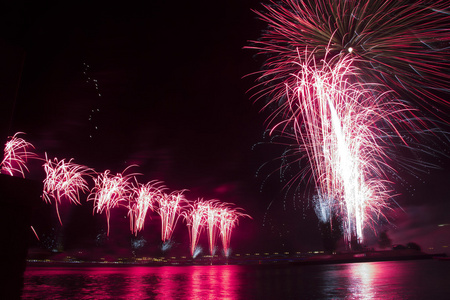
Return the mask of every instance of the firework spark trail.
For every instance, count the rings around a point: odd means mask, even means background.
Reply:
[[[62,223],[58,207],[64,197],[74,204],[80,204],[80,192],[84,192],[89,190],[85,176],[92,177],[93,170],[85,166],[73,163],[71,158],[67,163],[64,159],[58,161],[58,158],[48,159],[46,154],[46,161],[43,166],[46,174],[46,177],[43,182],[43,198],[46,202],[51,203],[52,199],[55,200],[56,209],[59,221]]]
[[[129,180],[133,174],[123,176],[123,173],[116,174],[115,176],[111,175],[109,170],[107,170],[103,173],[99,174],[95,180],[94,178],[95,185],[88,197],[88,201],[94,201],[94,212],[100,214],[104,211],[106,212],[107,224],[107,234],[109,237],[110,219],[110,210],[113,208],[118,207],[121,202],[128,201],[131,194],[131,189]]]
[[[130,226],[131,232],[137,235],[137,232],[144,228],[145,218],[149,209],[153,212],[155,208],[154,205],[162,196],[162,192],[164,188],[162,182],[156,181],[151,181],[144,185],[136,182],[132,189],[133,196],[130,197],[128,206],[130,219]]]
[[[233,208],[228,204],[223,204],[219,209],[219,220],[218,224],[224,253],[227,258],[230,253],[229,249],[231,237],[232,230],[237,224],[239,217],[251,217],[248,215],[239,212],[237,208]]]
[[[163,242],[168,242],[171,238],[178,219],[184,206],[187,201],[183,195],[184,191],[175,191],[169,194],[163,194],[163,196],[158,199],[158,209],[155,211],[161,216],[161,237]]]
[[[191,255],[194,259],[196,255],[196,250],[201,232],[206,223],[206,216],[208,211],[209,205],[207,201],[197,200],[193,204],[189,204],[190,208],[189,210],[184,211],[182,215],[185,219],[189,230],[190,244],[190,249]]]
[[[21,132],[17,132],[14,136],[10,137],[10,139],[5,145],[4,152],[4,156],[2,161],[0,165],[1,167],[1,173],[5,173],[14,176],[14,173],[18,173],[25,177],[25,170],[28,171],[28,169],[26,166],[27,158],[34,157],[34,153],[26,150],[29,148],[34,148],[34,146],[30,143],[21,138],[18,137],[19,134],[25,134]]]
[[[33,226],[30,226],[37,240],[40,241],[39,237],[36,231]]]
[[[315,49],[317,62],[330,54],[334,57],[351,56],[358,71],[352,79],[359,82],[376,82],[390,90],[394,90],[401,95],[407,94],[425,109],[436,111],[429,99],[448,105],[449,101],[435,92],[449,91],[448,85],[450,78],[449,68],[450,54],[448,43],[450,39],[450,18],[448,1],[440,0],[435,1],[419,0],[415,1],[403,0],[370,0],[366,1],[348,0],[282,0],[281,2],[264,5],[265,12],[254,11],[269,26],[260,39],[247,48],[258,50],[262,54],[270,55],[261,74],[262,94],[269,94],[273,99],[281,100],[284,95],[284,84],[290,80],[296,81],[290,75],[298,72],[296,62],[298,52],[304,53],[308,49]]]
[[[218,233],[218,228],[220,220],[220,209],[222,205],[218,200],[210,200],[207,202],[206,215],[206,221],[208,233],[209,248],[211,256],[214,256],[216,249],[216,241]]]

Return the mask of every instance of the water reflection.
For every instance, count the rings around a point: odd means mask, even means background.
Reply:
[[[416,280],[414,270],[416,265],[422,262],[374,262],[372,263],[358,263],[329,266],[325,272],[323,278],[324,282],[323,289],[325,295],[332,295],[336,297],[344,297],[347,299],[377,299],[381,298],[394,299],[407,299],[406,295],[410,294],[408,287],[409,283]]]
[[[240,266],[189,266],[185,267],[121,267],[117,268],[111,267],[85,268],[28,268],[25,278],[24,299],[31,299],[42,298],[42,295],[54,295],[53,299],[66,299],[71,297],[89,299],[227,299],[236,299],[239,286],[236,276],[239,272]]]
[[[233,277],[233,270],[236,266],[223,266],[220,268],[214,268],[202,266],[193,266],[191,272],[191,285],[190,289],[191,293],[191,299],[236,299],[238,286],[237,277]]]
[[[450,292],[450,263],[430,260],[426,261],[385,262],[306,266],[278,265],[227,265],[193,266],[136,267],[94,267],[28,268],[25,273],[25,283],[23,299],[447,299]]]

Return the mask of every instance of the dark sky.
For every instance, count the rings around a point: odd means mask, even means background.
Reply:
[[[22,130],[41,156],[46,152],[51,157],[71,159],[100,171],[122,172],[129,165],[138,164],[132,171],[142,173],[141,181],[162,180],[170,190],[188,189],[187,196],[191,201],[199,197],[235,203],[253,216],[253,220],[244,220],[235,232],[240,245],[246,242],[255,248],[267,247],[267,236],[283,249],[310,250],[321,246],[317,221],[309,202],[281,191],[283,184],[276,175],[265,178],[277,168],[277,163],[269,164],[255,176],[260,166],[282,154],[274,145],[254,145],[265,141],[263,135],[267,114],[258,112],[262,104],[254,104],[249,89],[254,86],[255,76],[243,77],[260,69],[262,61],[252,50],[242,49],[258,37],[265,26],[250,9],[262,9],[258,1],[159,1],[87,3],[61,1],[28,3],[13,0],[1,10],[1,35],[3,91],[6,97],[2,126],[9,128],[8,135]],[[384,225],[397,243],[416,242],[433,244],[421,238],[439,229],[436,225],[450,222],[450,207],[448,199],[449,168],[444,160],[439,162],[444,169],[405,178],[398,188],[404,194],[398,200],[405,211],[387,212],[393,219],[392,225]],[[69,217],[67,228],[84,228],[75,220],[76,216]],[[42,179],[43,171],[36,167],[28,177]]]

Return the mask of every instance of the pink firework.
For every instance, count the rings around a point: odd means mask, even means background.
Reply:
[[[75,204],[80,204],[80,192],[88,191],[88,185],[85,177],[87,176],[91,177],[93,170],[85,166],[73,163],[71,158],[67,163],[64,159],[58,161],[58,159],[54,157],[53,161],[46,157],[46,162],[43,166],[46,174],[46,177],[43,182],[44,187],[43,194],[43,198],[46,202],[51,203],[52,199],[55,201],[56,209],[59,221],[62,225],[58,207],[62,199],[66,199]]]
[[[448,107],[449,100],[441,95],[449,92],[449,53],[447,45],[450,38],[448,22],[450,18],[448,1],[370,0],[365,1],[347,0],[283,0],[264,5],[265,12],[256,12],[261,19],[269,24],[259,40],[254,41],[252,48],[267,56],[263,70],[259,72],[259,97],[267,96],[271,98],[266,107],[275,104],[279,106],[272,116],[272,121],[281,118],[272,131],[276,129],[295,139],[296,145],[311,163],[311,172],[317,187],[316,209],[322,220],[336,214],[342,217],[347,240],[355,237],[362,242],[362,230],[370,219],[381,215],[391,193],[386,175],[386,170],[393,171],[388,164],[387,148],[400,139],[405,147],[411,149],[399,130],[409,135],[430,132],[428,126],[434,123],[406,105],[406,101],[399,99],[400,95],[408,95],[409,101],[448,122],[446,116],[441,117],[442,107]]]
[[[222,242],[223,250],[226,257],[228,257],[230,253],[229,249],[231,237],[231,233],[233,229],[237,224],[239,217],[249,217],[251,216],[239,212],[237,208],[231,208],[228,204],[224,204],[218,209],[219,215],[219,226],[220,234]]]
[[[376,97],[376,93],[369,85],[351,84],[348,78],[356,75],[352,65],[353,61],[347,57],[331,59],[332,65],[327,64],[326,58],[322,60],[320,66],[316,65],[313,54],[306,52],[303,60],[299,54],[298,72],[285,88],[286,104],[279,109],[284,119],[273,126],[273,130],[278,129],[284,132],[288,128],[293,128],[295,139],[310,161],[312,174],[322,202],[320,206],[340,215],[344,221],[345,238],[348,242],[354,236],[361,242],[366,221],[373,215],[382,215],[381,208],[385,207],[390,193],[384,170],[390,169],[386,162],[387,158],[382,145],[385,141],[378,137],[388,137],[387,130],[398,132],[393,120],[403,117],[410,109],[403,104],[395,104],[383,95]]]
[[[184,191],[175,191],[169,194],[163,194],[163,196],[158,199],[158,203],[159,207],[156,211],[161,217],[161,237],[163,242],[169,242],[171,238],[178,219],[182,210],[186,200],[183,194]]]
[[[35,154],[26,150],[30,148],[34,148],[34,146],[30,143],[21,138],[18,137],[19,134],[23,134],[22,132],[18,132],[11,137],[9,141],[5,145],[4,152],[4,156],[1,165],[1,173],[8,174],[12,176],[16,173],[18,173],[25,177],[24,172],[28,170],[26,166],[27,159],[34,156]]]
[[[191,245],[190,249],[192,258],[195,256],[195,250],[197,246],[201,232],[206,223],[206,218],[209,206],[208,202],[202,200],[198,200],[189,205],[190,209],[183,212],[182,214],[186,221],[189,231]]]
[[[208,230],[208,234],[209,248],[211,256],[215,255],[216,247],[216,239],[218,235],[218,228],[220,220],[220,209],[222,205],[218,200],[210,200],[207,202],[206,217],[206,223]]]
[[[438,95],[442,92],[448,93],[450,77],[448,70],[450,54],[447,47],[450,40],[450,29],[448,25],[450,21],[449,4],[447,0],[368,0],[364,1],[352,0],[282,0],[263,5],[264,11],[256,12],[260,19],[268,24],[260,39],[254,42],[251,48],[256,49],[262,54],[268,54],[264,70],[260,72],[262,85],[266,87],[262,92],[279,99],[284,95],[284,83],[295,79],[290,75],[296,73],[298,67],[295,62],[298,56],[298,52],[302,53],[314,49],[317,62],[330,54],[334,56],[350,55],[354,60],[354,66],[359,70],[351,80],[362,82],[377,82],[384,91],[393,90],[402,95],[407,94],[410,101],[414,101],[428,110],[432,109],[434,99],[440,104],[449,105],[448,98]]]
[[[131,232],[137,235],[137,232],[143,229],[144,227],[145,220],[148,210],[153,211],[155,210],[154,204],[158,202],[161,197],[163,196],[162,192],[164,188],[162,182],[156,181],[151,181],[144,185],[136,182],[136,183],[132,188],[132,192],[133,196],[129,200],[129,204],[128,206],[130,218],[130,226]]]
[[[106,234],[109,235],[110,221],[110,209],[120,206],[118,205],[123,201],[128,201],[131,193],[131,188],[128,180],[131,178],[132,174],[125,176],[121,173],[115,175],[111,175],[109,170],[107,170],[103,173],[99,174],[95,180],[94,178],[95,185],[87,199],[94,201],[94,211],[100,214],[104,211],[106,212],[107,224],[108,229]]]

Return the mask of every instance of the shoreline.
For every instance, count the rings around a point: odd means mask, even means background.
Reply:
[[[450,261],[450,258],[445,253],[429,254],[420,251],[412,250],[384,250],[382,251],[371,251],[351,252],[332,254],[322,254],[299,257],[256,257],[243,258],[231,257],[227,259],[222,257],[212,259],[208,258],[192,259],[180,259],[176,260],[170,259],[154,261],[149,260],[145,261],[66,261],[39,260],[27,259],[27,267],[118,267],[143,266],[150,267],[173,266],[197,266],[220,265],[313,265],[334,264],[353,263],[370,262],[415,260],[432,259]]]

